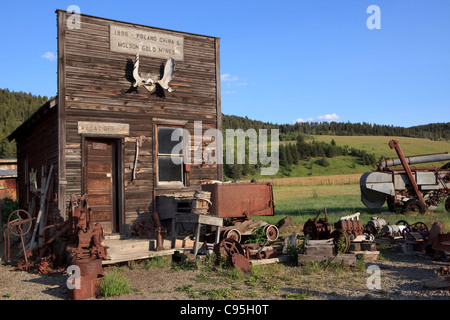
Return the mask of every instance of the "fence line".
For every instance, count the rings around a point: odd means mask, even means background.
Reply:
[[[274,185],[326,185],[343,184],[355,182],[359,182],[362,174],[356,174],[335,175],[323,176],[301,177],[288,177],[284,178],[264,179],[260,179],[259,182],[270,182]]]

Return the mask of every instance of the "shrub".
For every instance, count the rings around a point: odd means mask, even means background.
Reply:
[[[112,269],[106,273],[99,287],[99,294],[104,297],[109,297],[118,295],[127,294],[131,292],[131,287],[121,269],[116,268]]]
[[[1,217],[1,218],[4,223],[6,223],[9,216],[12,212],[19,209],[19,205],[17,200],[13,200],[12,198],[7,196],[3,200],[2,198],[3,206]]]
[[[329,160],[327,158],[323,157],[321,159],[317,160],[317,163],[322,166],[324,167],[328,167],[330,164]]]

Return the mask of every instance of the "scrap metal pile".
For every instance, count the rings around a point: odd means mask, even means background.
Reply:
[[[6,257],[9,261],[11,244],[9,241],[10,233],[20,238],[22,246],[20,253],[24,256],[17,264],[16,270],[36,271],[42,274],[58,271],[63,271],[68,265],[78,265],[81,260],[91,260],[102,259],[106,257],[106,248],[101,244],[103,240],[103,229],[101,225],[93,221],[91,209],[89,207],[87,195],[79,197],[71,196],[69,211],[69,218],[65,221],[59,224],[49,225],[42,229],[42,244],[38,245],[39,242],[33,242],[33,238],[26,244],[25,237],[31,229],[33,220],[27,212],[23,210],[14,211],[10,216],[4,228],[5,246]]]
[[[348,251],[352,242],[372,242],[374,238],[373,234],[367,229],[359,219],[360,214],[359,212],[352,215],[341,217],[334,225],[334,230],[329,223],[326,208],[324,209],[325,218],[319,218],[319,217],[323,210],[320,210],[314,219],[310,219],[304,224],[303,231],[304,235],[308,237],[308,239],[315,240],[323,240],[332,239],[335,245],[336,253],[344,253]]]
[[[409,223],[405,220],[400,220],[392,224],[381,218],[373,217],[365,225],[359,219],[359,212],[349,216],[342,217],[334,224],[334,228],[329,224],[326,209],[324,209],[325,215],[324,219],[319,217],[321,209],[314,219],[309,219],[304,225],[303,232],[309,239],[316,240],[323,240],[332,239],[337,253],[344,253],[349,251],[350,243],[367,242],[398,244],[407,244],[411,246],[413,251],[419,251],[433,254],[442,255],[450,251],[450,234],[443,232],[442,224],[435,221],[430,230],[424,222]]]

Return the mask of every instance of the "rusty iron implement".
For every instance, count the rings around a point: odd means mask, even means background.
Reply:
[[[224,218],[244,218],[251,219],[251,216],[274,216],[274,206],[272,184],[268,183],[251,183],[223,183],[203,184],[201,190],[211,192],[211,206],[209,210],[210,214],[213,215]]]
[[[408,157],[405,156],[397,140],[390,140],[389,147],[395,150],[398,156],[398,159],[387,159],[379,163],[377,171],[363,173],[360,179],[361,200],[366,207],[373,209],[381,208],[386,201],[390,211],[394,213],[396,208],[402,208],[403,212],[413,211],[423,214],[428,210],[435,210],[440,204],[440,199],[447,198],[445,202],[445,209],[450,213],[450,162],[441,167],[411,167],[412,164],[437,162],[450,160],[450,154],[446,153],[423,155]],[[392,167],[397,165],[401,165],[401,167]]]
[[[329,225],[328,220],[326,208],[324,208],[324,212],[325,218],[319,218],[319,215],[323,212],[320,209],[314,219],[309,219],[304,223],[303,233],[313,240],[317,240],[328,239],[330,238],[331,228],[330,223]]]

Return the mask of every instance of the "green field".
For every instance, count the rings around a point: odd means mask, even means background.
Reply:
[[[376,157],[396,158],[397,156],[396,152],[388,146],[389,141],[394,139],[398,141],[403,152],[407,156],[419,155],[446,152],[450,152],[450,141],[433,141],[429,139],[412,138],[404,137],[372,136],[342,136],[320,135],[314,135],[313,138],[317,141],[330,143],[333,138],[338,146],[343,146],[347,145],[354,148],[366,150],[368,152],[374,153]]]
[[[430,228],[433,223],[438,221],[442,223],[444,228],[444,232],[449,232],[450,228],[450,214],[446,212],[443,203],[434,211],[427,211],[424,215],[414,214],[389,213],[386,204],[379,209],[374,210],[366,208],[360,199],[360,191],[358,182],[349,184],[308,186],[290,185],[273,187],[275,204],[275,216],[262,218],[263,220],[274,224],[286,216],[290,216],[297,227],[295,231],[301,234],[303,224],[309,219],[314,219],[320,209],[327,208],[328,220],[331,226],[338,221],[340,217],[360,212],[360,219],[364,225],[374,216],[385,219],[389,223],[394,224],[400,220],[405,220],[412,224],[418,222],[424,222]],[[323,210],[320,217],[324,217]]]

